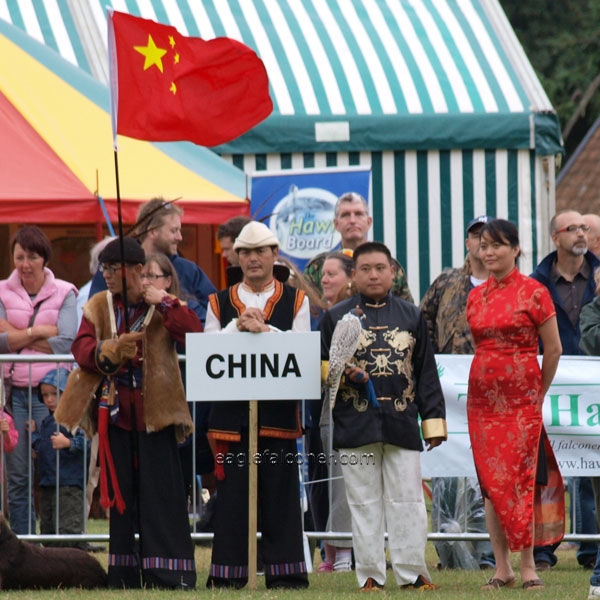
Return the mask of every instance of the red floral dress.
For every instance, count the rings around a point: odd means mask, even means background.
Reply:
[[[538,328],[556,313],[549,291],[535,279],[522,275],[516,268],[499,282],[491,275],[488,281],[472,290],[467,300],[467,317],[475,344],[475,354],[469,375],[467,409],[469,431],[475,465],[483,494],[492,502],[508,542],[511,551],[520,551],[532,545],[550,544],[561,539],[564,533],[564,490],[557,464],[543,427],[541,408],[542,380],[538,358]],[[548,473],[548,486],[535,485],[540,437],[544,443]],[[534,520],[535,503],[535,535],[530,527]]]

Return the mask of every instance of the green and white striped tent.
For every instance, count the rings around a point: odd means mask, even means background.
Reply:
[[[182,33],[209,39],[220,35],[235,38],[254,48],[266,64],[275,108],[270,118],[240,138],[215,150],[248,173],[265,170],[369,164],[372,170],[373,238],[387,243],[407,270],[411,289],[417,300],[444,267],[461,265],[464,259],[464,225],[474,216],[485,214],[508,218],[518,224],[525,257],[520,268],[528,273],[551,247],[546,227],[554,211],[554,155],[563,149],[557,117],[497,0],[83,0],[66,4],[53,0],[33,2],[42,37],[61,52],[50,7],[61,7],[56,18],[71,39],[73,60],[102,80],[106,75],[105,5],[177,27]],[[5,17],[0,1],[0,18],[10,18],[18,26],[32,18],[19,8],[28,3],[4,0],[10,9]]]

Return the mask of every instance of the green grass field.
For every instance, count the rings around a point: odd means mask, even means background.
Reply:
[[[210,548],[196,545],[196,564],[198,576],[198,583],[195,592],[108,590],[91,591],[71,590],[0,592],[0,599],[30,600],[74,600],[82,598],[86,600],[104,600],[117,599],[126,600],[151,599],[164,600],[174,598],[179,594],[186,596],[192,595],[207,598],[257,598],[285,600],[325,598],[329,599],[364,598],[365,594],[358,591],[355,573],[313,573],[309,575],[310,585],[309,590],[297,591],[266,590],[263,577],[258,576],[258,590],[218,591],[206,589],[205,584],[210,558]],[[392,574],[389,570],[385,591],[366,595],[406,598],[413,596],[435,599],[454,600],[485,597],[496,598],[500,596],[513,599],[530,598],[535,595],[546,600],[586,599],[591,571],[584,571],[577,563],[574,550],[558,551],[559,563],[551,571],[540,574],[546,585],[545,590],[525,591],[518,587],[483,593],[480,588],[494,572],[480,571],[436,570],[437,558],[433,542],[427,544],[427,561],[433,581],[440,586],[440,590],[422,593],[417,591],[400,590],[396,585]],[[92,521],[88,525],[88,533],[106,533],[107,521]],[[94,554],[106,569],[107,563],[107,553]],[[321,560],[315,552],[315,568]],[[514,555],[514,562],[516,566],[518,557]]]

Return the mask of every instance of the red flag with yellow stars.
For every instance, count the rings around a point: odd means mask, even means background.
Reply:
[[[266,118],[272,112],[273,106],[268,90],[269,83],[264,64],[252,49],[233,39],[220,37],[210,40],[183,36],[175,28],[120,12],[109,10],[108,18],[109,56],[111,88],[111,110],[113,122],[113,133],[150,141],[176,141],[187,140],[203,146],[215,146],[235,139]]]

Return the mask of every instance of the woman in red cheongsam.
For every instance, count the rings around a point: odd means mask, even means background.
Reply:
[[[488,281],[472,290],[467,301],[467,316],[475,344],[475,354],[469,376],[467,409],[470,437],[475,464],[485,503],[486,521],[496,561],[496,573],[482,589],[491,590],[514,585],[515,577],[508,552],[520,552],[520,572],[523,589],[541,588],[545,584],[536,576],[532,545],[557,543],[564,535],[564,493],[562,479],[542,423],[542,403],[557,369],[561,348],[553,301],[547,289],[535,280],[520,273],[515,264],[520,252],[517,228],[511,222],[496,218],[481,229],[480,257],[490,274]],[[538,362],[538,339],[542,342],[544,350],[541,369]]]

